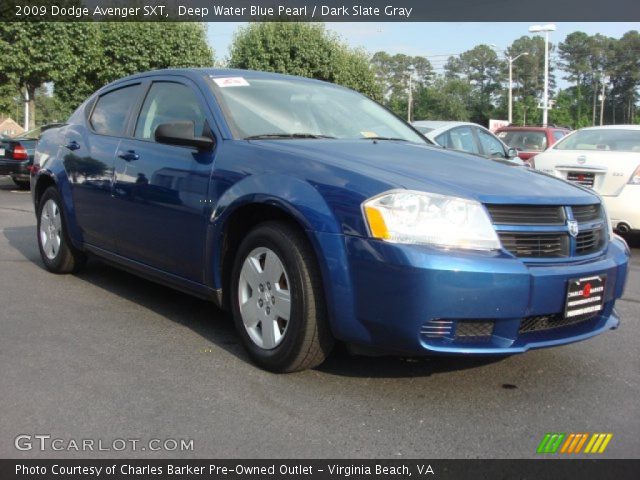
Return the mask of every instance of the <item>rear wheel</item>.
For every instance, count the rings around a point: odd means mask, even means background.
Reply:
[[[47,269],[55,273],[67,273],[74,272],[85,263],[85,255],[71,244],[67,233],[64,215],[61,207],[62,203],[58,191],[53,187],[48,187],[39,200],[37,220],[38,242],[41,257]]]
[[[329,329],[321,280],[314,253],[303,234],[293,227],[283,222],[270,222],[258,226],[250,232],[240,246],[234,264],[231,285],[231,300],[235,324],[244,345],[255,362],[265,369],[277,372],[291,372],[314,367],[322,363],[332,348],[334,341]]]

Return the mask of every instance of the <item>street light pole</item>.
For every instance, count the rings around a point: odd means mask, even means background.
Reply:
[[[548,24],[546,25],[536,25],[529,27],[529,32],[545,32],[545,47],[544,70],[544,82],[543,105],[543,126],[546,127],[548,122],[548,101],[549,67],[549,33],[556,30],[556,24]]]
[[[523,52],[515,57],[507,56],[509,67],[509,78],[508,101],[508,121],[510,125],[513,121],[512,119],[513,101],[512,97],[513,81],[512,79],[513,75],[513,62],[522,56],[530,55],[528,52]]]
[[[410,71],[409,74],[409,81],[408,86],[409,84],[408,101],[407,122],[411,123],[411,117],[412,97],[412,76]]]
[[[412,76],[415,69],[415,67],[411,66],[407,69],[408,77],[408,99],[407,118],[407,122],[411,123],[412,107],[413,98],[412,91]]]

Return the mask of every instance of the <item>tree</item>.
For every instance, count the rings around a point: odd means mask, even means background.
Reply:
[[[445,66],[445,77],[449,79],[458,79],[467,82],[471,85],[474,95],[469,96],[467,107],[471,120],[480,124],[487,125],[494,109],[493,102],[493,97],[499,89],[504,77],[504,70],[496,52],[489,45],[478,45],[472,49],[464,52],[458,56],[450,56]]]
[[[212,66],[214,62],[214,54],[206,40],[206,27],[203,23],[177,22],[96,22],[67,24],[72,31],[76,40],[73,45],[73,54],[83,60],[61,75],[55,86],[56,96],[75,108],[89,95],[102,86],[119,78],[143,71],[167,68],[194,67],[203,67]]]
[[[589,36],[583,32],[578,31],[570,34],[559,45],[559,55],[562,62],[561,67],[567,74],[564,78],[575,83],[575,100],[576,110],[573,124],[576,126],[582,126],[586,125],[582,117],[582,89],[585,78],[591,71],[589,59],[592,43]]]
[[[411,72],[413,87],[417,89],[427,86],[433,78],[434,74],[432,66],[427,58],[419,56],[410,56],[402,54],[390,55],[382,50],[374,54],[371,60],[378,82],[383,86],[383,94],[386,100],[391,96],[401,94],[406,96],[408,91],[408,85],[409,73]]]
[[[612,52],[613,54],[608,69],[612,87],[611,95],[612,117],[612,124],[615,110],[619,110],[619,116],[623,123],[635,123],[635,107],[637,99],[637,91],[640,84],[640,33],[634,30],[626,32],[615,44]]]
[[[519,109],[522,115],[520,118],[526,118],[527,123],[532,123],[541,118],[538,112],[533,113],[532,105],[537,105],[536,101],[542,98],[544,87],[544,60],[545,42],[542,36],[524,36],[515,40],[506,51],[507,56],[514,57],[528,51],[528,55],[520,57],[514,67],[514,82],[517,87],[513,93],[519,97],[519,102],[527,101],[520,109],[515,101],[514,102],[514,110]],[[550,60],[549,71],[549,91],[551,96],[555,87],[554,62]],[[554,49],[553,43],[549,43],[550,58]],[[514,119],[519,117],[515,114]]]
[[[417,92],[415,102],[415,119],[470,121],[471,117],[469,107],[473,94],[471,85],[467,81],[456,78],[447,78],[440,76],[434,81],[433,85],[428,86],[421,89]]]
[[[66,24],[61,22],[0,22],[0,81],[14,86],[23,97],[24,101],[28,100],[30,116],[29,127],[35,126],[36,119],[35,104],[36,90],[45,83],[59,80],[63,72],[69,68],[75,61],[71,53],[71,45],[73,41]]]
[[[366,53],[360,50],[351,49],[334,34],[326,30],[323,24],[299,22],[260,22],[241,27],[235,34],[230,51],[229,67],[236,68],[267,71],[302,76],[337,83],[356,90],[376,99],[381,99],[381,91]]]

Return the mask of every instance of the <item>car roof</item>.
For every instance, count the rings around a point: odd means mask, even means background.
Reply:
[[[434,129],[438,129],[446,127],[451,127],[461,125],[470,125],[477,126],[477,124],[469,122],[457,121],[442,121],[438,120],[434,121],[424,120],[415,121],[411,124],[415,126],[419,126],[428,127]]]
[[[619,124],[617,125],[613,125],[595,126],[582,128],[581,130],[590,130],[588,131],[597,130],[608,130],[612,129],[635,130],[635,131],[640,130],[640,125],[628,124]]]
[[[285,79],[325,84],[329,83],[315,79],[291,75],[253,70],[233,69],[209,68],[173,68],[169,69],[161,69],[137,73],[126,77],[121,78],[101,88],[100,91],[104,90],[120,83],[152,76],[173,75],[178,75],[193,78],[205,76],[224,77],[231,77],[236,76],[251,79],[278,79],[287,80]],[[339,85],[329,84],[339,88],[346,88]]]
[[[566,127],[556,126],[549,126],[545,127],[537,125],[533,126],[510,126],[500,127],[497,131],[501,132],[504,131],[538,131],[543,132],[549,130],[555,130],[570,131],[570,129]]]

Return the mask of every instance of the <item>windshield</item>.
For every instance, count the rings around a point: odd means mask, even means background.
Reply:
[[[236,77],[209,77],[211,87],[236,138],[325,138],[356,139],[373,138],[394,139],[425,144],[427,140],[377,103],[353,91],[332,85],[293,79],[264,79]]]
[[[415,129],[424,134],[428,133],[434,130],[434,128],[420,125],[413,124],[415,125],[413,125]]]
[[[584,129],[576,132],[557,143],[554,149],[561,150],[592,150],[640,152],[640,130],[608,129]]]
[[[515,148],[521,151],[542,151],[546,149],[547,145],[547,140],[545,132],[539,131],[504,131],[497,133],[497,136],[510,147]]]

